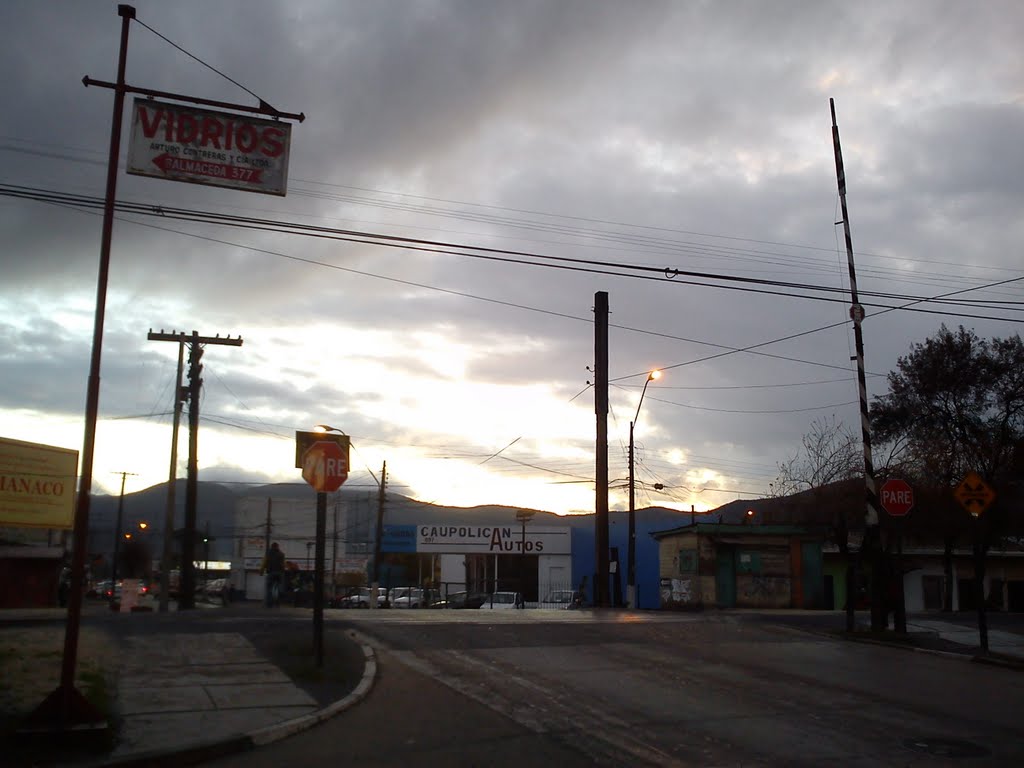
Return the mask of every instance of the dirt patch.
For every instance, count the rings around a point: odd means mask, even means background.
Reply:
[[[64,624],[24,627],[6,627],[0,630],[0,731],[0,737],[8,736],[60,683],[65,633]],[[93,627],[82,627],[79,636],[75,686],[92,704],[109,717],[113,684],[110,659],[115,658],[113,641],[107,633]]]

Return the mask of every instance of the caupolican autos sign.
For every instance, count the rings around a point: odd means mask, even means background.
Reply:
[[[78,451],[0,438],[0,525],[6,526],[62,529],[73,528],[75,490],[78,462]]]
[[[524,532],[521,525],[493,526],[439,524],[439,525],[417,525],[416,551],[420,553],[462,553],[517,554],[523,551],[527,554],[571,554],[571,528],[558,526],[527,525]]]
[[[282,196],[286,195],[291,126],[287,123],[143,98],[136,98],[133,105],[127,171],[132,174]]]

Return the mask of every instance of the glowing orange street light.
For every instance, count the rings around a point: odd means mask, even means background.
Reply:
[[[636,609],[636,568],[635,564],[636,554],[635,539],[636,541],[635,524],[634,438],[634,426],[639,414],[648,384],[661,376],[661,370],[655,369],[648,373],[636,410],[636,414],[629,427],[629,498],[627,555],[628,559],[627,582],[627,604],[630,609]]]

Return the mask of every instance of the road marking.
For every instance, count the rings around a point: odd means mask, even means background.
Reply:
[[[631,726],[629,722],[578,699],[569,700],[566,691],[556,690],[526,678],[490,661],[481,660],[461,651],[447,651],[419,655],[413,651],[391,651],[390,655],[403,664],[445,685],[536,733],[551,735],[592,757],[599,763],[607,761],[618,764],[684,767],[690,765],[647,743],[629,731]],[[519,688],[524,695],[510,697],[507,693],[511,687]]]

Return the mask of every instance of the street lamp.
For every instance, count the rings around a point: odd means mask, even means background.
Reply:
[[[519,587],[520,598],[518,607],[525,608],[525,587],[526,563],[525,559],[526,549],[526,525],[536,513],[534,511],[526,510],[518,510],[515,516],[517,521],[521,523],[522,530],[521,535],[520,566],[520,583]]]
[[[661,371],[656,369],[649,372],[646,378],[634,419],[630,422],[629,433],[629,503],[628,526],[628,564],[627,587],[627,602],[630,608],[636,608],[636,568],[635,564],[636,548],[635,513],[635,489],[634,426],[639,414],[648,383],[661,377]]]
[[[322,424],[318,424],[313,427],[313,431],[318,432],[337,432],[343,435],[347,434],[343,430],[328,425]]]

